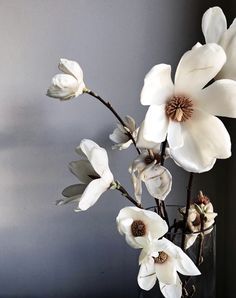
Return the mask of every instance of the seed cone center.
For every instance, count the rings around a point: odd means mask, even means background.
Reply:
[[[174,121],[181,122],[183,122],[191,118],[193,111],[193,105],[192,100],[187,97],[183,96],[173,96],[167,103],[165,109],[165,110],[167,117]]]
[[[156,257],[154,258],[154,262],[158,264],[162,264],[167,261],[168,257],[168,256],[164,251],[160,251],[158,257]]]
[[[131,231],[133,236],[136,237],[144,236],[146,233],[146,227],[143,221],[139,220],[134,220],[131,226]]]

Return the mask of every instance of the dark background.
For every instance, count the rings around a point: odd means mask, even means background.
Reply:
[[[85,80],[89,87],[111,101],[122,116],[129,114],[135,118],[138,124],[143,120],[146,108],[140,105],[139,98],[144,76],[153,65],[160,63],[171,64],[174,70],[182,54],[198,41],[204,42],[201,30],[201,16],[208,7],[219,5],[223,9],[230,25],[236,13],[235,1],[163,0],[80,0],[76,1],[0,0],[0,78],[1,97],[0,120],[0,244],[0,297],[64,297],[90,298],[95,297],[138,297],[138,288],[136,280],[138,269],[137,259],[138,253],[127,245],[116,229],[115,219],[120,209],[129,204],[119,194],[112,191],[107,192],[94,207],[83,213],[75,214],[72,206],[57,208],[55,202],[63,188],[77,181],[68,171],[67,164],[78,157],[73,151],[82,138],[91,138],[109,150],[110,165],[115,177],[132,193],[128,167],[137,154],[133,148],[123,152],[112,151],[108,136],[114,128],[116,122],[112,115],[97,102],[85,95],[76,100],[63,103],[47,98],[45,94],[52,76],[58,72],[56,65],[60,57],[77,60],[84,70]],[[217,222],[217,297],[235,297],[236,288],[235,271],[235,187],[236,160],[235,153],[231,159],[218,161],[212,171],[194,177],[194,194],[200,189],[204,190],[212,200],[218,213]],[[173,176],[173,188],[166,203],[181,204],[185,198],[185,187],[188,175],[169,160],[168,166]],[[236,153],[236,119],[224,120],[232,139],[233,149]],[[146,194],[144,198],[146,206],[154,204]]]

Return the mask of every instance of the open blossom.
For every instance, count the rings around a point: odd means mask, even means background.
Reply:
[[[178,272],[184,275],[191,276],[199,275],[200,272],[191,259],[183,252],[181,248],[177,246],[170,241],[165,238],[158,240],[146,240],[146,244],[143,240],[143,249],[141,252],[139,260],[140,266],[138,277],[138,283],[141,288],[148,291],[154,286],[157,280],[159,281],[160,289],[165,298],[180,298],[182,295],[182,284],[177,272]]]
[[[170,150],[170,154],[176,163],[189,172],[204,172],[210,170],[213,166],[217,158],[223,159],[231,156],[231,144],[230,137],[224,125],[216,116],[236,117],[236,82],[232,80],[218,80],[209,86],[204,88],[209,81],[216,76],[226,61],[226,56],[224,51],[218,44],[209,44],[203,45],[198,44],[183,55],[178,65],[175,76],[174,85],[171,78],[171,65],[161,64],[154,66],[146,76],[144,81],[144,85],[141,95],[141,103],[144,105],[150,105],[144,121],[143,136],[146,140],[157,143],[161,143],[167,138]]]
[[[101,195],[110,188],[112,187],[113,183],[113,176],[109,168],[108,162],[108,158],[106,150],[98,145],[91,140],[85,139],[81,141],[80,146],[76,148],[76,152],[84,158],[80,160],[71,162],[69,166],[71,171],[79,180],[81,184],[72,185],[66,188],[62,193],[65,198],[57,202],[58,205],[63,205],[70,202],[76,202],[78,205],[75,211],[86,210],[95,204]]]
[[[231,79],[236,80],[236,67],[235,63],[236,59],[236,24],[235,19],[227,30],[227,21],[225,15],[220,7],[212,7],[207,10],[204,14],[202,20],[202,29],[205,39],[206,43],[210,43],[214,42],[222,46],[225,51],[227,58],[226,62],[216,77],[216,79]]]
[[[164,200],[171,190],[172,184],[172,177],[169,171],[165,167],[160,165],[160,158],[161,160],[160,151],[160,146],[157,145],[155,148],[149,150],[143,150],[139,156],[135,159],[129,169],[130,173],[131,173],[135,196],[137,201],[141,204],[142,188],[142,183],[144,182],[148,191],[150,195],[157,199]]]
[[[57,98],[61,100],[67,100],[76,97],[80,95],[84,92],[85,86],[83,79],[83,72],[80,66],[77,62],[65,59],[60,59],[60,64],[59,62],[58,68],[64,73],[62,74],[58,74],[53,77],[51,85],[47,91],[47,95],[50,97]]]
[[[217,215],[214,211],[213,205],[212,204],[207,197],[200,192],[198,197],[198,201],[194,204],[190,205],[190,207],[187,222],[188,228],[191,233],[186,235],[185,245],[185,249],[187,249],[193,245],[201,231],[202,230],[204,230],[203,235],[207,235],[208,234],[212,231],[215,220],[214,220]],[[185,208],[183,208],[182,211],[185,212]]]
[[[134,248],[142,248],[142,240],[151,238],[152,239],[157,239],[161,237],[166,234],[168,230],[168,226],[166,222],[156,213],[152,211],[142,209],[135,207],[126,207],[121,209],[116,219],[118,231],[123,235],[125,235],[126,240],[129,245]]]
[[[112,134],[109,135],[109,137],[113,142],[117,143],[111,148],[113,149],[117,149],[121,150],[126,149],[132,144],[132,140],[131,140],[129,135],[127,132],[131,133],[132,137],[133,135],[134,140],[136,140],[138,131],[138,128],[136,128],[135,120],[130,116],[127,115],[124,120],[125,126],[122,126],[122,125],[118,123],[116,128],[115,129]]]

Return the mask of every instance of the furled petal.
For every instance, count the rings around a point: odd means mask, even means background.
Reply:
[[[141,104],[146,105],[151,105],[155,104],[160,105],[164,104],[169,98],[169,97],[173,96],[174,89],[173,84],[171,77],[171,66],[169,65],[164,64],[160,64],[153,67],[146,76],[144,80],[144,85],[141,94]]]
[[[169,255],[168,258],[164,263],[160,264],[157,264],[156,262],[155,267],[156,275],[159,281],[165,284],[171,285],[176,284],[177,278],[177,273],[175,267],[175,262]]]
[[[202,20],[202,30],[207,44],[208,43],[218,43],[222,35],[227,29],[227,22],[224,14],[221,8],[219,7],[212,7],[207,10],[204,14]]]
[[[166,137],[168,126],[169,121],[165,113],[165,105],[153,105],[151,106],[150,106],[146,114],[145,121],[144,119],[144,123],[143,138],[147,140],[155,143],[159,143],[163,142],[166,138]]]
[[[135,131],[136,127],[135,121],[131,116],[127,115],[126,117],[125,115],[125,118],[124,122],[126,126],[129,130],[131,133]]]
[[[99,177],[97,173],[96,173],[88,160],[81,160],[77,161],[73,161],[69,163],[69,168],[72,173],[78,178],[80,182],[87,184],[94,178],[92,177]]]
[[[133,143],[132,140],[128,140],[127,142],[116,144],[112,146],[112,150],[113,149],[123,150],[129,148],[129,146]]]
[[[227,60],[225,64],[219,73],[216,77],[216,79],[222,79],[220,78],[227,79],[231,79],[236,80],[236,69],[235,65],[236,57],[236,50],[235,52],[236,44],[236,27],[234,23],[225,33],[224,33],[220,41],[220,45],[224,48],[225,51],[227,56]]]
[[[185,243],[184,245],[186,250],[192,246],[196,240],[198,236],[198,233],[193,233],[195,234],[187,234],[185,239]]]
[[[151,164],[151,166],[146,167],[143,171],[141,175],[141,179],[144,181],[148,191],[153,197],[162,200],[164,200],[169,193],[171,189],[172,183],[172,177],[170,173],[165,167],[155,164]]]
[[[63,58],[61,58],[59,63],[58,68],[62,71],[67,74],[69,74],[73,76],[77,79],[79,83],[83,81],[83,72],[79,64],[75,61],[70,60]]]
[[[175,76],[175,94],[180,95],[190,96],[196,92],[202,89],[211,79],[215,77],[220,70],[224,64],[226,60],[226,56],[224,50],[219,45],[215,44],[207,44],[202,46],[196,47],[186,52],[182,57],[178,65]]]
[[[183,146],[183,139],[181,131],[181,124],[178,122],[174,121],[170,121],[168,128],[168,133],[167,137],[168,143],[171,148],[176,149]]]
[[[138,275],[138,281],[139,287],[147,291],[148,291],[151,289],[152,289],[156,282],[156,276],[155,271],[154,262],[152,258],[149,258],[149,261],[142,264],[141,263],[140,269]]]
[[[205,88],[199,92],[199,97],[196,103],[199,108],[213,115],[219,116],[223,116],[236,118],[236,81],[225,79],[216,81],[212,84],[206,88]]]
[[[51,85],[47,91],[47,95],[54,98],[58,98],[62,100],[66,100],[74,97],[77,96],[79,86],[78,82],[73,76],[65,74],[58,74],[53,77]]]
[[[159,282],[160,289],[165,298],[181,298],[182,296],[182,283],[178,275],[177,274],[176,283],[176,284],[171,285],[167,285],[163,283]]]
[[[66,205],[64,204],[79,202],[81,197],[81,194],[78,194],[80,195],[76,195],[71,197],[65,197],[62,199],[57,200],[56,203],[57,206]]]
[[[86,184],[73,184],[75,185],[71,185],[67,187],[62,191],[62,196],[70,198],[68,197],[76,196],[82,194],[87,186]]]
[[[154,148],[157,144],[157,143],[145,140],[143,136],[144,126],[144,121],[143,121],[140,127],[138,132],[137,141],[136,143],[137,147],[142,148],[150,149]]]
[[[106,183],[100,178],[101,179],[96,179],[90,182],[82,195],[78,205],[78,211],[81,210],[86,210],[95,204],[101,195],[108,189]]]
[[[231,153],[231,146],[230,137],[226,129],[221,121],[216,117],[199,110],[195,109],[193,114],[191,120],[182,123],[182,131],[184,142],[184,146],[175,150],[171,148],[170,153],[175,162],[182,167],[187,171],[192,172],[196,172],[201,173],[210,170],[213,166],[217,158],[222,158],[222,159],[230,157]]]

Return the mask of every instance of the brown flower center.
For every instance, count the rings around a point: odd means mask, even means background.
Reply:
[[[158,257],[154,258],[154,262],[158,264],[162,264],[167,261],[168,257],[168,256],[164,251],[160,251]]]
[[[146,227],[143,221],[139,220],[134,220],[131,226],[131,231],[133,236],[136,237],[144,236],[146,233]]]
[[[165,110],[167,117],[174,121],[181,122],[183,122],[191,118],[193,111],[193,106],[192,99],[191,101],[188,97],[182,96],[173,96],[167,103],[165,109]]]

